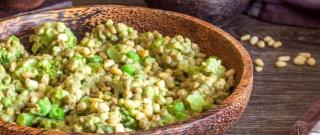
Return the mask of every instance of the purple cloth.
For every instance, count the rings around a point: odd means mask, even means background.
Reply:
[[[290,135],[308,135],[310,131],[316,124],[320,119],[320,101],[318,101],[314,103],[294,125],[290,133]]]
[[[246,12],[251,16],[257,17],[263,20],[276,23],[291,25],[306,27],[309,27],[320,28],[320,0],[256,0],[252,2],[251,2]]]

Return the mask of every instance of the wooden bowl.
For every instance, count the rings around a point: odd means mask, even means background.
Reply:
[[[42,5],[45,1],[46,0],[0,0],[0,5],[1,5],[0,7],[6,9],[17,11],[24,11],[36,8]]]
[[[207,21],[214,24],[215,25],[222,26],[226,25],[241,13],[247,6],[249,2],[249,0],[145,0],[146,3],[149,7],[169,10],[188,14],[199,18]]]
[[[57,10],[8,18],[4,20],[0,21],[0,40],[11,34],[16,34],[24,40],[25,40],[33,27],[47,21],[64,21],[79,37],[83,36],[83,32],[86,31],[100,23],[104,23],[108,19],[112,19],[117,22],[123,22],[136,28],[140,31],[150,31],[157,30],[164,34],[172,36],[179,33],[184,36],[189,37],[196,43],[198,43],[202,51],[208,54],[213,54],[218,56],[223,60],[225,67],[235,69],[237,73],[235,78],[237,84],[234,88],[230,97],[228,97],[218,109],[213,109],[182,122],[145,131],[132,132],[127,134],[170,134],[174,135],[193,134],[222,134],[238,119],[246,107],[251,93],[252,85],[252,63],[249,55],[242,45],[234,38],[222,30],[206,22],[187,15],[167,11],[137,7],[130,7],[110,5],[106,6],[101,5],[99,6],[88,6]],[[20,135],[31,134],[35,135],[40,134],[67,134],[63,132],[49,131],[28,127],[24,127],[17,125],[0,121],[0,134],[18,134]]]

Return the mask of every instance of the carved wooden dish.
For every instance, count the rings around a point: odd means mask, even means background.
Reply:
[[[126,134],[170,134],[174,135],[181,134],[222,134],[238,119],[245,108],[248,102],[251,93],[252,85],[252,66],[250,57],[247,52],[241,44],[231,36],[222,30],[208,23],[190,16],[172,12],[138,7],[130,7],[110,5],[106,6],[101,5],[99,6],[94,6],[78,7],[58,10],[7,18],[4,20],[0,21],[0,40],[11,34],[16,34],[24,40],[31,31],[33,27],[47,21],[63,21],[70,27],[77,36],[82,37],[84,31],[88,31],[91,27],[104,22],[108,19],[112,19],[117,22],[123,22],[134,27],[140,31],[150,31],[157,30],[163,34],[172,36],[179,33],[184,36],[189,37],[198,44],[203,52],[209,54],[214,54],[218,56],[223,60],[224,64],[227,68],[232,68],[236,70],[236,85],[232,91],[231,96],[226,99],[221,106],[217,109],[210,110],[199,115],[182,122],[145,131],[130,132]],[[68,133],[55,131],[49,131],[28,127],[24,127],[10,123],[0,121],[0,134],[6,135],[11,134],[20,135],[33,134],[31,135],[48,134],[72,134]]]

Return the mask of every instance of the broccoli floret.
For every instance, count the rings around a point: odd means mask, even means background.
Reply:
[[[60,103],[64,97],[68,95],[69,93],[68,91],[64,90],[60,87],[54,87],[56,88],[49,87],[48,89],[47,87],[47,91],[50,95],[50,98],[53,103],[56,104],[60,104]]]
[[[15,78],[21,79],[23,78],[22,75],[24,72],[30,72],[34,74],[34,77],[40,79],[44,74],[49,75],[50,78],[57,78],[61,76],[63,72],[62,72],[61,68],[61,64],[60,60],[43,58],[36,58],[38,59],[30,58],[29,57],[25,59],[20,59],[22,60],[18,61],[18,65],[16,69],[13,74]]]
[[[135,129],[135,130],[139,127],[138,122],[135,118],[133,118],[127,110],[123,108],[120,108],[120,112],[122,116],[122,120],[121,122],[124,126],[126,128]]]
[[[33,42],[32,51],[34,53],[40,52],[45,53],[49,53],[53,51],[55,46],[56,47],[60,47],[60,49],[71,48],[73,48],[77,43],[77,39],[75,35],[72,32],[64,23],[60,22],[47,22],[35,28],[35,34],[31,35],[30,37],[30,41]]]
[[[17,37],[13,35],[14,36],[10,36],[5,42],[1,43],[0,44],[0,64],[9,64],[14,61],[21,56],[21,54],[25,53],[23,45],[21,44],[19,39]]]
[[[203,110],[207,104],[204,99],[200,92],[196,91],[194,92],[192,92],[194,93],[186,97],[186,102],[189,106],[189,108],[190,108],[192,112],[198,112],[198,113],[203,111]]]
[[[42,78],[42,75],[46,74],[49,75],[50,78],[55,78],[59,77],[63,73],[60,68],[61,68],[61,62],[58,60],[52,60],[45,59],[38,61],[36,65],[36,70],[37,68],[39,70],[39,74]]]
[[[45,118],[41,118],[39,123],[41,127],[43,127],[45,129],[62,129],[66,127],[66,125],[64,121],[62,120],[58,120]]]
[[[217,76],[218,77],[222,76],[223,75],[225,71],[225,67],[223,65],[222,67],[221,60],[217,59],[219,58],[213,57],[209,57],[209,58],[205,60],[206,61],[202,63],[201,67],[202,71],[208,74],[213,74]]]

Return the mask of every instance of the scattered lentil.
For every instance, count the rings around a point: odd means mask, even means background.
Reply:
[[[242,38],[239,38],[243,41],[247,41],[251,39],[251,35],[249,34],[247,34],[240,37]]]
[[[276,67],[281,68],[288,66],[287,65],[287,63],[283,61],[278,61],[275,63]]]
[[[259,40],[261,41],[258,41],[257,46],[260,48],[264,48],[266,45],[264,41],[263,40]]]
[[[275,42],[274,40],[271,40],[267,42],[267,45],[271,47],[272,46],[276,43]]]
[[[269,41],[273,40],[273,38],[269,36],[267,36],[262,39],[266,42],[270,42]]]
[[[250,44],[252,45],[256,45],[257,41],[258,43],[259,38],[257,36],[253,36],[250,40]]]
[[[304,65],[306,63],[307,59],[306,57],[299,55],[293,59],[293,63],[297,65]]]
[[[310,57],[307,61],[307,64],[311,66],[315,66],[316,64],[316,59],[311,57],[311,59]]]
[[[278,61],[282,61],[286,62],[291,60],[291,57],[289,56],[282,56],[278,57],[277,61],[278,59]]]
[[[282,42],[280,41],[276,41],[273,45],[274,48],[278,48],[282,46]]]
[[[311,57],[311,53],[307,52],[300,52],[302,53],[297,54],[306,58],[310,58]]]
[[[264,65],[264,63],[262,59],[258,58],[254,60],[255,64],[258,66],[259,66],[263,67]]]
[[[263,71],[263,67],[259,66],[256,66],[255,68],[256,72],[262,72]]]

